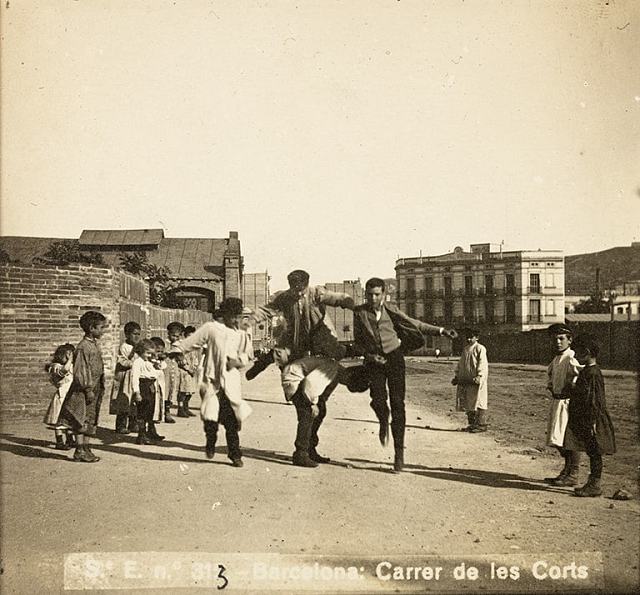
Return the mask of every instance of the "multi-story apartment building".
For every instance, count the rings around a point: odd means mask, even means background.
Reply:
[[[395,268],[398,287],[398,305],[409,315],[426,321],[445,325],[464,326],[475,325],[486,331],[499,332],[538,329],[564,320],[564,259],[562,251],[552,250],[522,251],[491,251],[491,244],[471,244],[469,253],[457,246],[452,253],[436,256],[423,256],[397,259]]]

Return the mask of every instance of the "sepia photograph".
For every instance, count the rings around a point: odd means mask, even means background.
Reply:
[[[0,10],[0,592],[9,595],[63,593],[489,593],[620,594],[640,591],[640,390],[640,3],[636,0],[1,0]]]

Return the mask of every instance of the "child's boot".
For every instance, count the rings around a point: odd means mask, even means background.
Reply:
[[[570,465],[571,463],[570,458],[567,452],[563,452],[562,455],[564,458],[564,466],[557,477],[546,477],[543,481],[550,484],[554,485],[558,481],[563,481],[565,477],[569,474]]]
[[[576,451],[568,451],[566,456],[568,461],[568,472],[563,478],[559,478],[552,482],[552,485],[566,487],[574,486],[578,484],[580,457],[580,453]]]
[[[136,444],[145,445],[151,444],[151,442],[147,436],[146,431],[146,424],[142,421],[138,419],[138,436],[136,440]]]
[[[164,422],[167,423],[176,423],[175,419],[171,416],[170,407],[171,409],[171,401],[165,399],[164,404]]]
[[[184,397],[180,396],[178,396],[178,406],[177,417],[184,418],[189,417],[184,406]]]
[[[129,430],[127,428],[127,414],[117,414],[116,417],[115,428],[115,432],[119,434],[129,434]]]
[[[86,457],[91,460],[86,461],[88,462],[98,462],[101,458],[97,456],[91,451],[90,447],[91,446],[87,443],[84,444],[84,449]]]
[[[65,443],[64,436],[63,434],[56,434],[56,444],[55,449],[58,450],[68,450],[72,447],[67,443]]]
[[[192,396],[190,393],[189,395],[185,396],[184,401],[184,407],[185,411],[189,417],[195,417],[196,415],[190,411],[189,404],[190,400]]]
[[[590,475],[587,482],[584,486],[574,489],[575,495],[579,497],[596,497],[602,495],[601,482],[601,478]]]
[[[140,430],[139,429],[138,421],[136,417],[130,414],[129,418],[128,427],[129,433],[136,433]]]
[[[73,456],[73,460],[79,462],[86,462],[90,463],[97,462],[101,459],[95,455],[90,451],[89,447],[83,444],[79,444],[76,448],[76,450]]]
[[[159,435],[157,432],[157,430],[154,422],[149,422],[148,425],[149,429],[147,435],[151,440],[155,440],[160,441],[165,439],[165,436]]]
[[[474,425],[470,430],[471,433],[478,433],[487,431],[488,427],[487,420],[487,409],[477,409],[475,417],[475,421]]]
[[[467,427],[463,429],[463,431],[467,431],[469,432],[474,428],[476,420],[476,412],[474,411],[467,411],[466,413],[468,421],[468,425]]]
[[[66,433],[66,440],[67,446],[69,449],[77,446],[77,441],[75,435],[71,432],[70,431]]]

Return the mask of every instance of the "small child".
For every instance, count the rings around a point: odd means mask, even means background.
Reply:
[[[166,379],[167,399],[165,402],[165,421],[167,421],[166,412],[170,410],[174,395],[177,399],[177,417],[189,417],[184,408],[183,398],[180,394],[180,366],[181,356],[174,356],[167,359]],[[168,324],[167,329],[168,338],[171,348],[179,341],[184,338],[184,332],[185,328],[183,324],[177,321]],[[175,423],[175,419],[171,418],[168,423]]]
[[[56,389],[46,413],[43,422],[48,426],[54,429],[56,440],[56,444],[55,448],[59,450],[68,450],[75,446],[75,439],[71,430],[58,423],[58,418],[65,398],[73,381],[73,357],[75,350],[74,346],[70,344],[64,344],[57,347],[51,363],[47,364],[45,368],[49,375],[49,379]]]
[[[478,342],[480,334],[477,329],[464,329],[463,333],[466,339],[466,344],[459,359],[455,375],[451,382],[457,388],[456,392],[457,410],[466,412],[468,424],[465,430],[473,433],[484,432],[488,429],[487,413],[488,407],[488,362],[486,348]]]
[[[196,417],[190,410],[189,403],[196,389],[196,377],[198,370],[200,354],[200,349],[193,350],[176,359],[179,371],[178,403],[182,403],[182,416],[179,407],[178,416]],[[192,326],[188,326],[184,328],[183,336],[186,338],[193,334],[196,329]]]
[[[547,388],[552,396],[552,400],[548,418],[547,435],[547,445],[556,447],[565,461],[564,466],[557,477],[550,477],[544,478],[545,483],[558,486],[573,486],[577,484],[580,464],[580,453],[564,447],[565,433],[569,416],[569,400],[567,392],[567,386],[575,384],[581,367],[571,347],[573,336],[571,329],[563,324],[557,323],[550,326],[548,331],[553,339],[553,343],[557,354],[549,365],[547,372]]]
[[[566,391],[570,394],[569,407],[569,417],[564,446],[569,450],[586,452],[590,460],[590,474],[586,484],[574,490],[578,497],[594,497],[602,495],[601,480],[603,466],[602,455],[616,453],[614,428],[606,407],[604,379],[596,360],[599,352],[599,347],[592,336],[577,336],[573,344],[576,358],[584,367],[580,372],[575,385],[569,384]]]
[[[125,341],[120,345],[117,356],[110,402],[110,413],[116,415],[115,430],[118,434],[127,434],[137,431],[137,423],[135,405],[132,401],[131,376],[130,370],[135,356],[134,347],[141,339],[141,328],[138,323],[131,321],[125,324],[124,329]]]
[[[85,335],[76,348],[73,366],[73,381],[62,407],[59,418],[60,423],[74,432],[77,444],[73,460],[80,462],[97,462],[101,459],[90,450],[90,437],[96,434],[101,402],[104,392],[104,365],[100,349],[96,343],[106,331],[107,319],[101,313],[94,311],[87,311],[81,317],[79,323]]]
[[[157,378],[156,387],[156,395],[153,413],[153,422],[162,422],[164,404],[167,392],[166,387],[166,378],[165,371],[167,368],[166,358],[167,359],[165,350],[166,346],[164,340],[159,337],[151,337],[150,340],[154,343],[155,349],[155,354],[151,361],[156,369]]]
[[[151,440],[163,440],[164,436],[158,435],[154,425],[153,417],[156,400],[158,370],[153,361],[156,349],[153,341],[146,339],[139,342],[134,349],[138,357],[134,359],[131,370],[131,375],[133,395],[133,400],[137,403],[138,425],[138,436],[135,443],[144,445],[151,444]]]
[[[224,324],[217,321],[205,323],[189,338],[176,342],[172,348],[174,353],[184,353],[204,347],[206,354],[203,383],[200,388],[202,399],[201,412],[206,438],[205,455],[210,459],[214,457],[218,430],[220,423],[225,427],[228,451],[228,455],[234,467],[243,467],[239,436],[242,421],[251,413],[251,408],[241,395],[241,377],[239,369],[248,364],[250,347],[246,334],[239,329],[242,316],[242,301],[237,298],[227,298],[221,304],[220,311]]]

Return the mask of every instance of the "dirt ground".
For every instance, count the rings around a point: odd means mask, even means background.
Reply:
[[[230,589],[251,593],[272,590],[336,592],[334,586],[317,578],[301,586],[281,579],[266,583],[252,582],[239,571],[245,558],[352,563],[364,574],[351,592],[631,592],[638,589],[640,507],[636,486],[638,454],[634,376],[621,373],[606,376],[609,405],[617,433],[619,453],[605,459],[604,498],[577,499],[568,488],[547,487],[540,479],[558,471],[559,459],[544,448],[544,373],[540,368],[492,365],[490,385],[491,431],[477,435],[460,432],[464,415],[453,411],[453,387],[449,386],[453,362],[409,358],[406,469],[402,474],[390,473],[393,450],[379,445],[375,421],[365,394],[350,394],[340,386],[329,402],[329,414],[322,429],[320,451],[333,461],[314,470],[290,465],[296,411],[284,402],[273,367],[244,387],[254,411],[241,432],[245,466],[241,470],[229,466],[222,435],[213,461],[204,458],[202,427],[197,417],[158,427],[168,438],[155,446],[136,446],[133,437],[118,437],[112,432],[113,418],[105,415],[94,451],[103,458],[97,465],[71,463],[69,454],[51,449],[51,435],[38,420],[3,421],[0,439],[2,514],[2,571],[0,587],[3,593],[58,593],[80,587],[108,592],[202,592],[202,588],[215,589],[215,581],[185,582],[179,572],[152,580],[146,575],[129,576],[120,572],[121,557],[161,560],[193,560],[203,555],[225,564]],[[561,580],[515,581],[389,581],[366,575],[371,560],[439,560],[445,567],[463,562],[483,568],[492,561],[538,560],[588,560],[596,586]],[[93,574],[76,583],[64,555],[86,553],[104,561],[109,572],[96,581]],[[608,497],[620,487],[635,491],[631,501],[613,501]],[[585,480],[589,469],[584,461],[582,475]]]

